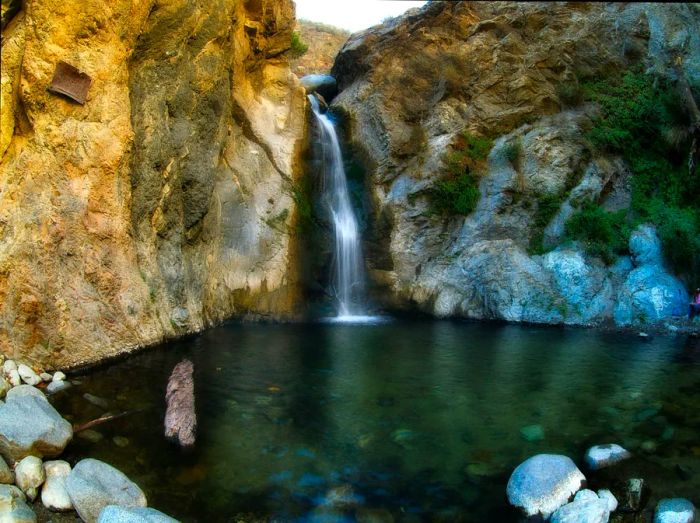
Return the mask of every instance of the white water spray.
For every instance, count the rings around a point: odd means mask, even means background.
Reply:
[[[333,290],[338,303],[338,319],[351,321],[363,314],[364,296],[364,269],[357,221],[352,208],[339,142],[334,125],[327,115],[321,112],[318,100],[310,94],[309,99],[320,130],[320,145],[322,158],[322,199],[333,225],[335,241],[333,265]]]

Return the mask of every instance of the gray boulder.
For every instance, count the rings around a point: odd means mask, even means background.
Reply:
[[[592,470],[598,470],[618,463],[631,457],[632,454],[618,444],[604,444],[594,446],[588,449],[585,455],[584,460],[588,468]]]
[[[5,523],[36,523],[37,519],[33,511],[26,505],[24,494],[16,487],[9,485],[0,485],[0,522]]]
[[[6,403],[0,407],[0,454],[11,463],[30,455],[41,457],[52,457],[60,454],[72,438],[73,433],[71,424],[60,416],[39,390],[27,386],[19,386],[8,393]]]
[[[585,481],[585,477],[570,458],[560,455],[540,454],[530,458],[519,465],[514,471],[509,480],[507,487],[507,494],[509,502],[514,506],[521,509],[527,516],[534,516],[539,514],[546,519],[557,509],[568,502],[572,495],[580,489]]]
[[[87,523],[93,523],[97,521],[102,510],[109,505],[138,508],[147,506],[147,501],[145,495],[138,486],[127,478],[122,472],[103,462],[89,458],[80,461],[73,469],[66,479],[65,483],[68,494],[74,507],[83,521]]]
[[[24,384],[25,385],[20,385],[13,388],[7,393],[6,400],[9,401],[10,399],[17,398],[25,396],[32,396],[46,399],[45,396],[40,390],[33,386]]]
[[[65,511],[72,510],[73,506],[69,496],[65,485],[65,481],[71,470],[69,463],[59,460],[55,461],[48,461],[44,463],[44,468],[46,477],[46,481],[41,491],[41,500],[43,505],[50,510],[55,511]]]
[[[15,468],[16,484],[25,494],[30,501],[34,501],[38,494],[39,489],[44,482],[46,477],[41,458],[34,456],[27,456],[20,461]]]
[[[636,268],[630,272],[618,291],[614,313],[614,319],[617,324],[622,326],[637,324],[652,323],[668,319],[675,315],[686,315],[689,297],[682,282],[667,272],[663,264],[660,241],[654,228],[648,225],[640,225],[631,235],[629,244],[632,260]]]
[[[556,510],[551,516],[550,523],[608,523],[610,513],[608,507],[607,501],[599,499],[594,492],[588,491],[592,493],[592,497],[583,497],[565,505]]]
[[[34,386],[42,382],[41,377],[32,369],[28,366],[21,363],[18,367],[18,372],[23,382],[29,385]]]
[[[113,505],[109,505],[102,510],[99,516],[98,523],[178,523],[178,521],[166,515],[161,512],[151,508],[129,508]]]
[[[696,509],[692,502],[683,498],[670,498],[668,499],[662,499],[657,505],[656,511],[654,519],[654,523],[692,523],[695,518]]]
[[[336,95],[338,91],[336,79],[333,76],[317,74],[313,74],[311,75],[307,75],[301,78],[300,81],[302,85],[306,90],[307,94],[318,93],[329,103]]]

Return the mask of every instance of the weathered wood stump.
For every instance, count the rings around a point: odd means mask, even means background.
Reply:
[[[166,392],[166,400],[167,408],[165,418],[165,438],[185,448],[194,447],[196,435],[196,419],[193,374],[193,363],[186,359],[176,365],[170,376]]]

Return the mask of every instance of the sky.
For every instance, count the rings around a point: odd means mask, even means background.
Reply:
[[[380,23],[385,18],[399,15],[411,8],[423,6],[426,1],[382,0],[294,0],[296,5],[296,15],[298,19],[305,19],[332,25],[355,32]]]

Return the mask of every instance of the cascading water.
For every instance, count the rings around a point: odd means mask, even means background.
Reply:
[[[364,271],[358,224],[352,208],[341,150],[334,125],[328,116],[322,113],[318,100],[312,95],[308,96],[319,127],[322,176],[322,200],[326,208],[333,226],[335,242],[332,283],[335,296],[338,302],[338,319],[351,320],[362,316],[364,303]]]

